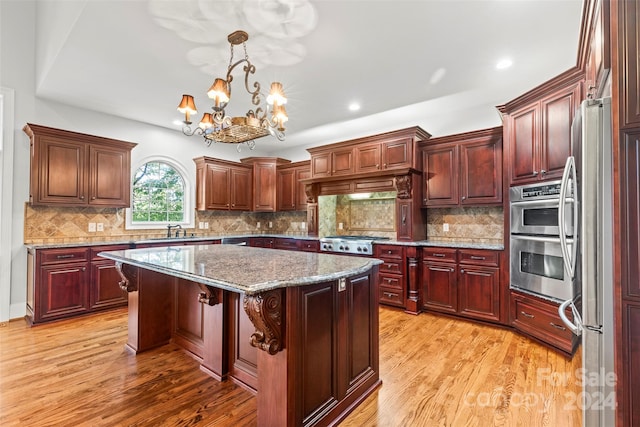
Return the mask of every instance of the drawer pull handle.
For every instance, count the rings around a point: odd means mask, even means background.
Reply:
[[[434,253],[433,256],[438,257],[445,257],[445,254],[438,253]]]
[[[56,258],[59,259],[66,259],[73,258],[76,256],[72,254],[68,254],[66,255],[57,255]]]
[[[388,254],[392,254],[392,250],[388,250],[387,252]]]
[[[521,311],[521,314],[526,317],[529,318],[534,318],[535,316],[531,314],[527,313],[523,311]]]
[[[483,256],[476,256],[472,255],[471,257],[470,255],[470,259],[477,260],[483,260],[487,259]]]
[[[555,328],[563,331],[566,331],[566,328],[564,326],[558,325],[552,322],[549,322],[550,325]]]
[[[385,292],[384,291],[384,296],[388,298],[392,298],[396,296],[396,295],[391,293]]]

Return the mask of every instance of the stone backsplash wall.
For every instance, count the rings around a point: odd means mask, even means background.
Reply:
[[[472,240],[482,243],[490,243],[503,244],[504,240],[504,216],[502,207],[466,207],[462,208],[429,208],[427,211],[427,240],[447,241]],[[449,231],[443,231],[443,225],[445,223],[449,225]]]
[[[24,244],[54,244],[65,243],[139,240],[166,236],[166,230],[125,230],[125,210],[112,208],[70,208],[33,206],[25,203]],[[306,235],[306,211],[300,211],[269,213],[218,211],[195,211],[196,228],[186,229],[187,235],[208,236],[255,234]],[[103,223],[103,231],[88,232],[89,223]],[[201,222],[210,224],[208,229],[198,229],[197,225]]]
[[[372,193],[367,197],[362,199],[349,195],[325,196],[319,197],[319,233],[321,237],[332,235],[364,235],[388,237],[394,240],[396,236],[395,225],[395,203],[396,197],[395,192]]]

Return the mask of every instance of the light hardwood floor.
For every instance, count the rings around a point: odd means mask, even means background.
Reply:
[[[12,321],[5,327],[0,327],[0,425],[5,426],[256,426],[254,396],[230,382],[219,383],[200,371],[196,361],[176,346],[170,345],[135,356],[124,350],[127,332],[126,310],[118,310],[97,315],[29,328],[23,320]],[[575,401],[580,392],[575,371],[580,368],[580,353],[570,360],[508,330],[427,314],[412,316],[397,310],[380,308],[380,368],[383,385],[345,420],[341,426],[535,426],[572,427],[581,425],[581,414]]]

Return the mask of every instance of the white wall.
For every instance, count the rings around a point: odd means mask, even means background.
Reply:
[[[11,278],[10,295],[0,295],[0,298],[10,298],[10,317],[15,318],[23,316],[26,310],[26,250],[24,246],[24,205],[28,201],[30,160],[29,141],[22,129],[26,122],[139,143],[132,153],[132,165],[137,165],[143,158],[160,154],[170,157],[183,166],[188,172],[190,181],[195,183],[195,165],[192,159],[204,155],[231,160],[237,160],[242,157],[271,155],[257,148],[253,151],[244,150],[240,155],[232,145],[220,144],[208,148],[200,137],[186,137],[179,132],[107,115],[79,109],[37,98],[35,86],[38,77],[36,73],[35,42],[37,34],[35,1],[27,0],[1,0],[0,8],[0,87],[13,89],[15,93],[14,150],[13,177],[13,210],[2,214],[2,221],[10,219],[13,231],[10,245],[11,267]]]

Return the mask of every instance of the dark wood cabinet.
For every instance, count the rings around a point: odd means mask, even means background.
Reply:
[[[126,305],[128,300],[127,293],[118,286],[121,279],[119,274],[115,268],[115,263],[111,260],[106,259],[98,256],[98,253],[105,251],[112,251],[129,249],[130,245],[110,245],[108,246],[99,246],[90,248],[90,268],[91,272],[90,279],[90,302],[89,306],[91,310],[106,309]]]
[[[251,237],[249,240],[249,246],[253,247],[270,248],[274,248],[275,246],[275,240],[277,239],[270,237]]]
[[[423,196],[422,203],[424,207],[440,207],[488,205],[498,205],[502,203],[502,127],[431,139],[423,145],[422,159],[423,163]]]
[[[437,311],[494,323],[503,323],[502,314],[503,305],[507,303],[503,297],[500,279],[500,252],[482,249],[458,249],[435,247],[424,247],[422,254],[422,282],[423,308],[428,311]]]
[[[354,173],[354,150],[352,146],[347,148],[329,150],[311,154],[311,176],[315,178],[322,177],[340,176],[349,175]]]
[[[572,153],[571,127],[574,116],[581,100],[581,90],[584,73],[579,69],[572,69],[499,108],[505,115],[505,142],[508,146],[508,169],[510,185],[520,185],[534,182],[561,178],[566,160]]]
[[[115,262],[98,256],[99,252],[129,249],[131,246],[127,244],[44,249],[29,249],[27,253],[28,268],[27,281],[27,318],[30,324],[36,324],[127,305],[127,294],[118,286],[121,279],[115,268]]]
[[[406,308],[406,262],[405,247],[397,245],[380,245],[376,244],[374,247],[374,256],[384,261],[379,267],[378,273],[379,293],[379,303],[386,304]]]
[[[515,329],[545,344],[553,347],[568,355],[573,355],[579,343],[579,338],[570,331],[563,323],[558,314],[558,310],[559,304],[516,291],[511,291],[511,321]],[[571,311],[567,310],[566,314],[569,319],[574,320]]]
[[[464,316],[495,322],[501,322],[501,305],[500,307],[501,296],[499,262],[499,252],[476,250],[459,250],[459,268],[458,281],[459,313]]]
[[[275,212],[277,209],[277,188],[278,178],[277,171],[278,166],[292,163],[288,160],[272,157],[251,157],[240,160],[244,164],[251,165],[252,169],[253,185],[252,184],[253,191],[252,196],[253,204],[251,210],[261,212]]]
[[[355,160],[355,173],[364,173],[405,168],[409,168],[413,166],[413,141],[409,138],[356,145],[354,154]]]
[[[31,151],[30,203],[34,205],[124,207],[130,206],[130,152],[136,144],[123,141],[105,138],[31,124],[26,124],[23,129],[30,139]]]
[[[587,10],[587,17],[592,20],[587,28],[588,34],[585,34],[586,38],[585,47],[588,50],[585,67],[585,83],[586,97],[591,98],[600,98],[607,87],[606,81],[609,76],[611,65],[610,38],[610,0],[595,0],[588,3],[594,10]],[[587,18],[585,22],[589,22]]]
[[[301,180],[306,179],[310,177],[310,161],[298,162],[287,165],[279,166],[277,172],[277,211],[302,211],[306,210],[307,204],[307,198],[305,190],[305,185]]]
[[[196,210],[251,210],[252,202],[252,167],[236,163],[207,157],[195,158],[196,168]]]

